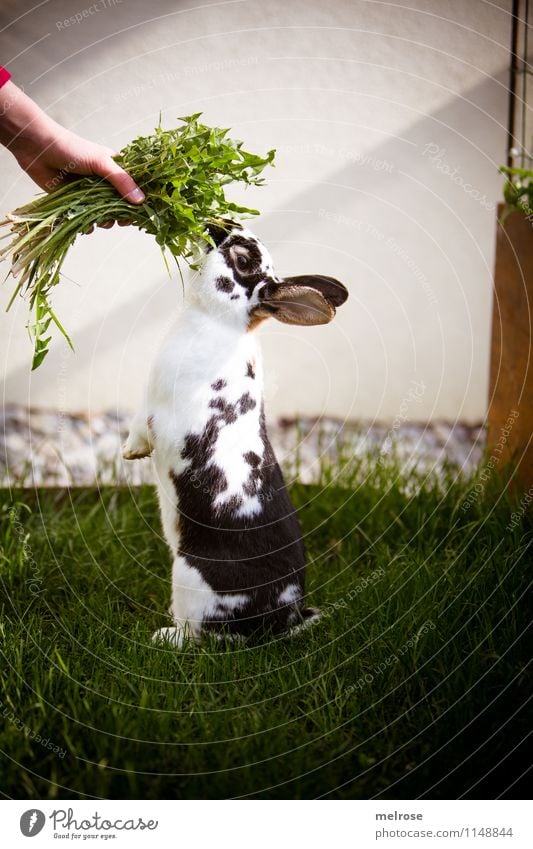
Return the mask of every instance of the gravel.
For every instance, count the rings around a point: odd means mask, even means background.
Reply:
[[[52,486],[135,485],[154,482],[151,460],[123,461],[120,450],[127,435],[131,413],[125,411],[105,412],[93,415],[65,413],[54,410],[29,408],[19,405],[7,405],[0,415],[0,486]],[[405,423],[395,429],[385,423],[347,422],[325,417],[318,419],[309,418],[285,419],[270,423],[269,433],[278,458],[289,480],[296,478],[305,483],[316,481],[326,467],[339,461],[345,462],[352,457],[364,457],[368,471],[382,454],[394,451],[404,466],[416,466],[424,472],[438,472],[446,463],[469,475],[480,462],[485,444],[485,433],[481,424],[473,426],[439,421],[428,423]]]

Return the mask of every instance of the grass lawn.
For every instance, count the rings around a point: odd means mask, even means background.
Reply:
[[[0,491],[1,700],[0,789],[5,796],[19,798],[220,798],[249,796],[267,798],[436,798],[521,796],[524,781],[516,781],[526,768],[525,737],[529,729],[526,630],[529,619],[525,601],[531,555],[532,523],[526,514],[510,522],[519,500],[502,494],[502,484],[492,473],[479,495],[472,491],[476,481],[455,480],[451,471],[439,480],[373,460],[366,478],[353,460],[338,479],[332,470],[319,486],[292,485],[291,494],[299,509],[307,543],[309,603],[322,607],[323,621],[299,637],[233,647],[211,641],[179,651],[151,644],[151,632],[168,622],[170,556],[161,535],[155,492],[151,489]]]

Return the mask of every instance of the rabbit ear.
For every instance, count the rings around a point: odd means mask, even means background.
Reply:
[[[264,291],[259,296],[261,305],[275,318],[284,323],[300,325],[317,325],[329,323],[335,315],[337,306],[341,305],[349,295],[345,287],[335,279],[318,275],[302,275],[302,276],[287,278],[274,286],[267,285]]]
[[[241,225],[230,219],[218,219],[216,222],[214,221],[208,223],[206,227],[207,233],[216,247],[218,247],[230,233],[234,229],[242,229]]]

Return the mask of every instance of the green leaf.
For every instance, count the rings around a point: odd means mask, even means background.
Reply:
[[[32,361],[32,371],[37,369],[42,363],[44,359],[48,352],[48,349],[35,353],[34,353]]]

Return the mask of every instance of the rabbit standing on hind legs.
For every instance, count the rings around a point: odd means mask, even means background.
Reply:
[[[227,230],[213,226],[209,231],[215,246],[206,248],[199,274],[187,285],[185,305],[153,365],[143,407],[134,418],[122,455],[128,460],[153,455],[163,529],[173,557],[171,612],[174,626],[158,630],[153,638],[167,640],[179,647],[186,638],[198,639],[206,631],[243,638],[261,629],[272,634],[290,630],[318,618],[320,611],[303,605],[305,561],[304,546],[296,512],[290,500],[266,431],[262,396],[263,380],[260,353],[254,329],[269,316],[288,324],[311,325],[328,323],[349,294],[342,284],[331,278],[314,274],[282,279],[275,277],[269,252],[250,231],[230,222]]]

